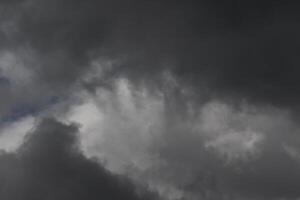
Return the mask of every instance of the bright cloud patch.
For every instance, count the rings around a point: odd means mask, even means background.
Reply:
[[[239,111],[234,110],[234,108],[227,104],[218,102],[211,102],[203,107],[200,116],[200,122],[198,131],[202,134],[206,140],[205,145],[208,148],[212,148],[223,157],[229,161],[237,159],[245,159],[250,158],[259,152],[259,144],[264,140],[264,134],[261,129],[251,122],[252,120],[261,114],[256,112],[252,112],[246,107],[244,107]]]
[[[22,144],[24,136],[34,127],[34,117],[30,116],[26,116],[28,117],[21,118],[20,120],[10,123],[6,125],[2,128],[0,130],[0,149],[7,151],[14,151]]]
[[[81,140],[83,148],[88,156],[95,156],[101,159],[105,159],[110,169],[115,171],[124,170],[124,167],[134,165],[143,168],[153,164],[152,159],[148,151],[154,141],[160,132],[163,113],[163,104],[162,100],[151,96],[146,91],[135,91],[126,80],[120,79],[115,85],[115,91],[99,90],[95,96],[84,95],[82,104],[74,106],[68,115],[68,120],[76,122],[81,125]]]

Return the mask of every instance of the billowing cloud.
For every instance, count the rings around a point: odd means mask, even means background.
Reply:
[[[297,146],[299,141],[297,134],[298,126],[295,122],[292,113],[272,106],[268,107],[255,106],[243,103],[238,106],[228,102],[212,101],[202,105],[189,112],[180,110],[180,105],[176,107],[170,105],[167,97],[163,93],[155,94],[151,93],[148,89],[137,87],[122,79],[115,83],[113,91],[100,89],[92,94],[83,92],[81,103],[73,106],[69,112],[62,119],[73,121],[80,124],[81,144],[85,155],[89,157],[95,157],[105,162],[107,167],[116,173],[126,174],[142,185],[147,185],[167,199],[227,198],[236,199],[244,198],[259,199],[264,197],[268,199],[285,198],[297,198],[298,192],[291,193],[289,189],[284,189],[283,183],[297,189],[300,180],[296,174],[299,163]],[[295,175],[293,179],[284,179],[280,176],[273,177],[277,172],[289,178],[288,172]],[[271,167],[266,163],[277,163],[275,168]],[[272,184],[266,184],[266,180],[271,180]],[[176,111],[172,110],[178,107]],[[285,163],[289,163],[286,167]]]
[[[137,185],[156,191],[162,198],[171,200],[218,199],[296,199],[300,196],[298,191],[300,180],[299,169],[299,111],[298,107],[300,84],[298,76],[299,25],[298,18],[299,3],[288,1],[225,1],[189,0],[182,2],[167,0],[140,1],[136,0],[51,0],[1,0],[0,5],[0,147],[4,152],[0,157],[1,199],[26,199],[110,198],[137,199],[132,184],[125,187],[113,173],[129,178]],[[40,123],[30,135],[26,134],[44,117],[54,118]],[[78,132],[78,146],[73,137],[71,132]],[[100,195],[98,185],[104,185]]]
[[[52,119],[44,119],[26,138],[21,147],[14,153],[8,153],[2,152],[0,156],[0,161],[1,165],[0,170],[0,195],[1,199],[9,199],[13,200],[24,199],[74,199],[120,199],[120,198],[133,200],[138,199],[155,199],[155,195],[148,194],[141,189],[136,188],[129,180],[120,176],[113,175],[102,167],[100,163],[88,159],[83,156],[77,146],[76,127],[72,125],[68,126],[60,123]]]

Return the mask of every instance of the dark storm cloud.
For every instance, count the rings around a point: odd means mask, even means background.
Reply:
[[[98,162],[88,159],[82,155],[78,148],[76,135],[77,127],[64,125],[52,119],[44,119],[26,139],[24,143],[16,153],[8,153],[2,152],[0,156],[0,195],[1,199],[20,200],[29,200],[37,199],[41,200],[52,199],[76,200],[89,199],[124,199],[128,200],[149,199],[155,199],[154,195],[137,188],[128,180],[121,176],[113,175],[102,167]]]
[[[233,100],[247,99],[251,102],[269,104],[277,106],[298,106],[300,88],[299,67],[300,62],[298,53],[300,49],[299,4],[291,1],[221,1],[217,0],[207,1],[188,0],[183,2],[164,0],[143,1],[139,0],[85,0],[37,0],[9,1],[0,1],[1,16],[0,23],[0,47],[2,55],[0,65],[6,65],[7,72],[1,68],[0,89],[1,102],[0,117],[3,109],[14,116],[16,107],[27,105],[25,109],[32,108],[38,113],[34,107],[43,99],[66,96],[79,91],[78,83],[90,91],[95,91],[99,88],[113,88],[114,80],[120,77],[127,78],[136,85],[145,84],[147,88],[159,89],[164,93],[166,121],[166,147],[161,149],[160,156],[165,159],[169,168],[165,171],[178,173],[176,166],[181,164],[193,166],[191,173],[196,176],[195,180],[185,186],[186,190],[200,191],[211,190],[217,195],[218,190],[214,175],[206,184],[206,178],[213,167],[224,183],[224,188],[245,196],[273,198],[282,197],[298,197],[300,175],[297,171],[298,163],[291,161],[277,142],[267,145],[262,157],[251,164],[253,169],[246,169],[241,175],[231,166],[227,169],[212,155],[203,148],[203,139],[181,134],[189,131],[189,126],[177,127],[172,124],[186,120],[187,105],[190,101],[198,103],[200,99],[221,98]],[[114,199],[123,198],[136,199],[132,186],[126,186],[96,163],[86,159],[77,150],[71,133],[77,129],[50,120],[42,123],[16,154],[3,153],[0,158],[0,175],[2,180],[0,194],[3,199],[37,199],[46,198],[63,199],[103,198]],[[99,57],[109,60],[119,60],[104,76],[86,81],[81,79],[91,70],[91,62]],[[164,72],[169,72],[180,84],[173,88],[166,83]],[[182,85],[192,90],[192,95],[185,95]],[[181,182],[180,168],[174,184]],[[8,71],[18,68],[20,64],[26,71]],[[27,71],[29,75],[25,80],[30,80],[28,84],[23,79]],[[197,178],[198,170],[200,174],[200,184]],[[268,163],[276,163],[275,169]],[[120,185],[117,190],[111,185]],[[293,176],[289,176],[288,172],[293,172]]]
[[[196,1],[190,0],[183,3],[165,0],[161,1],[138,1],[134,0],[124,1],[98,1],[92,0],[84,1],[43,1],[32,0],[11,4],[2,2],[5,7],[14,7],[4,19],[12,19],[15,29],[5,36],[9,39],[11,47],[22,46],[33,49],[36,54],[37,66],[33,68],[44,82],[63,87],[71,84],[82,76],[89,68],[89,60],[95,56],[107,56],[111,58],[126,58],[109,75],[114,77],[125,75],[134,80],[156,79],[158,74],[167,69],[177,74],[182,81],[188,83],[197,90],[206,91],[207,95],[245,98],[279,105],[296,104],[299,98],[299,82],[297,78],[299,61],[297,53],[299,48],[297,10],[299,4],[283,1]]]

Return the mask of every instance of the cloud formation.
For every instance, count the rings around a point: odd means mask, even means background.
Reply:
[[[25,142],[22,145],[15,153],[8,153],[2,152],[0,156],[0,161],[1,165],[0,170],[0,195],[1,199],[9,199],[13,200],[24,199],[62,199],[66,200],[85,199],[126,199],[130,200],[145,199],[154,199],[155,196],[141,190],[139,195],[138,190],[130,181],[123,177],[112,174],[102,167],[100,163],[88,159],[83,156],[78,148],[76,135],[77,127],[72,125],[64,125],[52,119],[43,119],[33,132],[26,136]]]
[[[156,75],[166,70],[173,71],[184,82],[188,83],[198,91],[206,91],[205,95],[245,98],[254,101],[261,101],[278,105],[294,105],[297,101],[297,62],[298,34],[297,23],[294,19],[298,5],[294,3],[263,1],[258,4],[248,1],[241,3],[233,1],[225,3],[218,1],[196,1],[190,0],[184,3],[179,3],[166,0],[160,1],[142,2],[133,0],[127,1],[100,1],[89,0],[84,2],[78,1],[39,1],[29,0],[1,4],[5,11],[1,29],[4,43],[2,50],[7,51],[32,52],[30,56],[34,56],[34,63],[27,64],[37,75],[39,80],[54,87],[60,87],[70,85],[89,69],[90,61],[98,57],[106,57],[123,60],[108,73],[108,77],[124,75],[128,76],[134,80],[157,79]]]
[[[297,199],[300,195],[297,189],[300,183],[299,166],[299,112],[298,108],[300,84],[298,76],[299,26],[299,3],[290,1],[250,1],[188,0],[181,2],[166,0],[141,1],[137,0],[51,0],[1,0],[0,8],[0,148],[5,150],[0,156],[1,199],[80,199],[85,198],[132,199],[157,198],[148,196],[138,197],[132,184],[125,177],[129,177],[134,184],[154,190],[166,200],[220,199]],[[42,121],[31,134],[26,135],[27,130],[35,127],[34,120],[39,121],[46,116],[54,119]],[[91,161],[91,157],[106,164],[102,166],[98,161]],[[78,132],[78,140],[73,136],[73,132]],[[79,128],[68,124],[77,123]]]
[[[295,199],[299,196],[295,189],[300,184],[297,170],[299,166],[298,151],[299,140],[297,135],[299,127],[290,112],[278,108],[243,104],[238,107],[229,103],[218,101],[213,101],[203,105],[196,111],[182,113],[179,109],[174,111],[174,107],[169,105],[168,99],[161,95],[154,95],[147,90],[139,90],[126,81],[122,80],[116,84],[115,92],[98,90],[97,95],[83,95],[82,103],[74,106],[64,119],[81,123],[80,131],[83,150],[88,157],[96,157],[106,162],[106,166],[114,172],[128,175],[141,185],[148,185],[167,199],[196,199],[200,198],[239,199],[278,199],[282,198]],[[294,178],[289,178],[289,174],[293,174]]]

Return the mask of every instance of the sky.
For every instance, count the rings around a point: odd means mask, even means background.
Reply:
[[[81,200],[85,199],[134,200],[300,200],[300,81],[299,77],[300,51],[300,3],[287,0],[227,0],[189,0],[183,1],[156,0],[0,0],[0,200]]]

